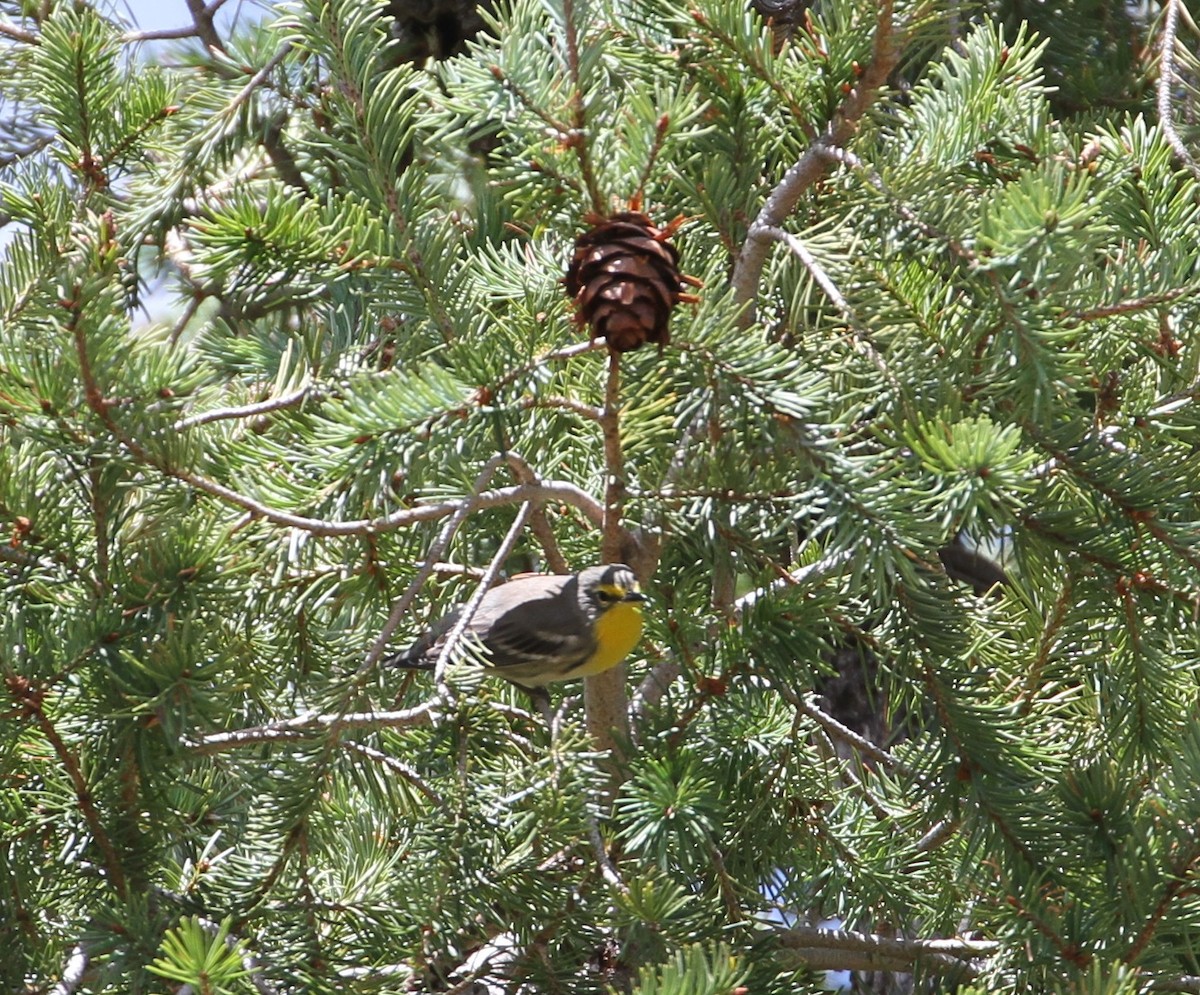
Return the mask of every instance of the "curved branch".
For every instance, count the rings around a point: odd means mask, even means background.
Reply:
[[[750,227],[731,278],[736,304],[744,305],[739,321],[747,327],[754,321],[753,304],[772,241],[768,233],[769,229],[778,227],[794,209],[803,194],[832,168],[831,149],[845,145],[857,129],[859,122],[876,98],[899,59],[904,37],[896,33],[891,0],[882,0],[878,7],[871,59],[857,85],[846,97],[823,133],[789,169],[770,195]]]
[[[1156,101],[1160,127],[1175,154],[1196,178],[1200,180],[1200,166],[1181,138],[1176,127],[1171,99],[1172,90],[1180,80],[1175,65],[1175,51],[1177,43],[1179,17],[1182,5],[1181,0],[1166,0],[1164,11],[1164,20],[1160,45],[1160,72],[1156,90]]]
[[[179,432],[220,420],[248,418],[298,405],[315,392],[314,384],[308,384],[289,393],[244,406],[219,408],[202,412],[180,420],[172,426],[174,431]]]

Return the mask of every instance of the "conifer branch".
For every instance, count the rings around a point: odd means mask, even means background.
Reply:
[[[128,887],[123,864],[96,806],[95,797],[83,773],[79,758],[68,746],[44,708],[45,690],[20,677],[8,676],[4,682],[10,697],[26,717],[31,717],[53,750],[72,787],[79,810],[101,854],[108,882],[122,901],[128,897]]]
[[[310,518],[272,508],[223,484],[186,469],[175,467],[155,456],[120,428],[111,414],[112,404],[104,398],[92,372],[86,340],[75,321],[73,327],[87,403],[113,436],[140,462],[205,493],[239,507],[271,523],[325,537],[381,534],[422,522],[433,521],[452,515],[466,507],[485,508],[525,502],[541,503],[556,501],[578,508],[597,526],[604,521],[604,513],[593,497],[572,483],[552,480],[501,488],[460,499],[398,510],[382,517],[341,522]]]
[[[576,15],[574,0],[561,0],[563,16],[568,76],[571,86],[570,104],[572,116],[572,129],[566,137],[574,151],[579,162],[581,175],[590,199],[592,212],[604,215],[606,205],[597,181],[591,159],[590,145],[591,137],[588,132],[587,109],[581,72],[578,31],[575,21]]]
[[[926,221],[888,189],[879,173],[861,160],[849,149],[838,147],[826,147],[821,152],[831,160],[862,174],[864,180],[880,193],[899,217],[910,224],[923,235],[946,246],[955,257],[967,263],[974,263],[978,261],[976,253],[956,239]]]
[[[754,303],[771,242],[768,230],[779,227],[792,212],[806,191],[827,173],[831,165],[829,149],[845,146],[857,130],[859,121],[875,100],[898,61],[905,38],[897,34],[891,0],[882,0],[878,5],[871,60],[823,133],[789,169],[770,195],[750,227],[735,266],[731,280],[735,303],[743,306],[739,321],[747,327],[754,322]]]
[[[774,591],[786,586],[797,586],[816,585],[840,572],[852,560],[849,552],[839,552],[784,575],[765,588],[755,589],[740,597],[733,604],[733,620],[740,619],[745,608]],[[673,654],[654,666],[642,681],[633,697],[632,712],[635,721],[640,721],[648,710],[656,705],[682,671],[682,662]]]
[[[1200,294],[1200,284],[1192,283],[1134,299],[1087,309],[1080,309],[1070,312],[1068,317],[1080,323],[1093,321],[1154,308]]]
[[[1192,845],[1180,859],[1173,860],[1170,875],[1164,884],[1163,891],[1147,919],[1121,959],[1132,966],[1137,963],[1173,905],[1183,898],[1195,896],[1200,890],[1196,882],[1200,868],[1200,846]]]
[[[232,932],[226,932],[223,943],[229,950],[239,953],[242,965],[259,995],[278,995],[279,991],[266,977],[259,959],[244,945],[244,941]],[[221,924],[205,917],[196,917],[197,924],[212,937],[220,935],[222,929]],[[208,995],[208,990],[203,987],[200,993],[196,993],[193,987],[185,984],[176,991],[175,995]]]

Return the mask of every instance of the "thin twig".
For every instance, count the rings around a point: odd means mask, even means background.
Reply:
[[[195,37],[199,37],[199,32],[196,26],[192,24],[175,28],[170,28],[151,30],[132,31],[124,33],[121,39],[123,43],[132,44],[153,41],[178,40]]]
[[[307,384],[287,394],[242,406],[218,408],[202,412],[177,421],[172,427],[175,432],[182,432],[198,426],[221,420],[250,418],[271,412],[300,405],[316,390],[313,384]]]
[[[928,853],[941,847],[954,836],[961,824],[958,819],[946,819],[940,821],[930,828],[917,842],[914,848],[917,853]]]
[[[409,709],[390,711],[336,714],[311,712],[259,726],[203,736],[189,745],[196,754],[206,755],[257,744],[302,741],[339,728],[413,728],[431,725],[437,716],[437,701],[430,701]]]
[[[899,382],[889,369],[883,357],[869,340],[868,331],[851,306],[817,260],[799,238],[793,234],[775,226],[766,226],[760,230],[760,236],[784,243],[806,268],[823,293],[830,299],[845,321],[850,330],[850,338],[854,347],[871,361],[900,397],[901,391]]]
[[[453,694],[445,679],[446,669],[450,661],[455,659],[458,647],[480,604],[497,579],[505,561],[520,538],[532,508],[531,503],[526,502],[522,506],[496,552],[470,600],[462,609],[457,620],[447,635],[436,660],[434,669],[435,683],[443,700],[453,701]]]
[[[487,462],[474,481],[471,494],[461,508],[453,514],[426,553],[424,561],[419,565],[417,573],[399,599],[395,602],[383,627],[355,676],[359,678],[371,671],[384,652],[400,620],[409,609],[416,596],[434,571],[438,562],[445,552],[457,531],[476,507],[472,502],[472,498],[477,498],[481,489],[486,486],[505,458],[499,455],[493,457]]]
[[[534,506],[529,521],[531,531],[541,547],[546,558],[547,565],[553,573],[562,575],[572,572],[559,546],[557,538],[548,520],[544,504]],[[538,480],[528,463],[510,450],[505,455],[518,482],[523,483],[533,483]]]
[[[440,808],[446,808],[445,800],[424,781],[414,768],[379,750],[365,744],[343,740],[340,745],[385,766],[392,772],[414,787],[430,801]]]
[[[6,37],[14,40],[29,44],[40,44],[40,39],[38,35],[5,21],[0,21],[0,36]]]
[[[1158,307],[1191,296],[1200,294],[1200,284],[1192,283],[1158,293],[1146,295],[1142,297],[1087,309],[1081,309],[1070,312],[1065,316],[1075,322],[1087,322]]]
[[[523,409],[540,408],[556,408],[570,411],[590,421],[600,422],[602,415],[601,410],[595,407],[571,398],[554,396],[544,397],[533,396],[522,399],[519,403],[519,407]]]
[[[172,327],[168,340],[172,347],[177,346],[184,332],[198,311],[206,296],[200,293],[192,293],[188,298]]]
[[[588,837],[594,852],[602,875],[609,884],[623,895],[629,895],[629,889],[606,851],[596,815],[590,811],[587,818],[588,826]]]
[[[44,135],[33,140],[24,146],[13,150],[6,154],[0,156],[0,167],[6,167],[28,156],[33,155],[52,144],[56,140],[56,135]]]
[[[795,694],[792,690],[781,683],[777,683],[772,685],[781,697],[796,709],[817,723],[831,738],[839,740],[852,748],[902,775],[920,780],[914,772],[888,752],[860,735],[834,718],[805,696]]]

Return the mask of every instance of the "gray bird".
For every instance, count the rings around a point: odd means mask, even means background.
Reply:
[[[645,598],[631,569],[622,563],[587,568],[575,575],[523,575],[487,591],[464,632],[464,642],[481,656],[488,674],[499,676],[526,688],[597,674],[621,663],[638,642],[642,631],[642,606]],[[463,613],[461,607],[437,622],[411,646],[385,661],[385,665],[414,669],[432,669],[449,633]]]

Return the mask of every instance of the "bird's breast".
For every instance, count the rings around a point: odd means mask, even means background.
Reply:
[[[616,666],[631,652],[641,637],[643,624],[641,604],[636,602],[622,602],[611,607],[600,616],[595,625],[597,650],[585,665],[572,672],[571,677],[594,675]]]

